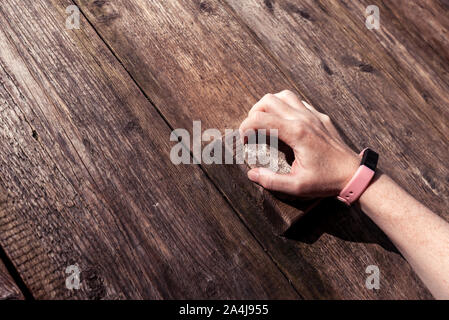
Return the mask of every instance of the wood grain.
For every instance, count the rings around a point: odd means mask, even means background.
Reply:
[[[23,300],[24,298],[23,294],[22,293],[12,278],[3,262],[0,259],[0,300]]]
[[[423,113],[383,70],[366,57],[366,52],[358,49],[353,37],[317,4],[307,3],[306,9],[285,5],[283,1],[229,1],[230,7],[223,1],[97,1],[82,0],[76,1],[97,31],[171,126],[190,129],[193,120],[201,120],[204,128],[236,128],[249,109],[263,94],[289,88],[297,89],[300,94],[333,117],[357,150],[369,144],[383,154],[382,167],[406,188],[441,214],[448,203],[446,180],[449,172],[443,164],[448,160],[444,121],[435,118],[435,123],[421,118]],[[331,201],[322,204],[286,238],[272,236],[270,224],[261,214],[268,207],[264,198],[255,194],[239,172],[225,173],[223,166],[204,166],[206,171],[304,298],[427,298],[431,297],[407,264],[376,226],[360,212],[350,210]],[[365,288],[365,268],[371,264],[378,265],[384,275],[380,291],[370,291]]]
[[[35,1],[25,4],[21,1],[9,0],[0,4],[0,80],[0,144],[0,185],[8,194],[7,202],[2,205],[0,212],[0,242],[35,298],[55,299],[190,298],[299,298],[293,288],[197,165],[172,165],[169,155],[172,144],[169,140],[170,129],[87,22],[82,18],[80,30],[65,30],[66,8],[71,1]],[[81,270],[81,290],[67,290],[65,268],[76,264]]]
[[[432,0],[422,2],[406,1],[367,1],[363,0],[346,2],[330,1],[324,2],[323,6],[338,24],[345,27],[348,34],[353,38],[358,50],[363,50],[366,59],[373,61],[386,77],[405,93],[410,99],[409,104],[414,106],[421,118],[433,125],[447,136],[449,119],[449,99],[447,95],[449,88],[449,59],[447,43],[447,35],[449,31],[449,15],[442,1]],[[380,12],[381,18],[380,29],[369,31],[365,25],[365,8],[369,5],[378,5]]]

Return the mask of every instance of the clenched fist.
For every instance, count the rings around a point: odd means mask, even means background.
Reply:
[[[286,90],[276,94],[267,94],[253,106],[247,117],[242,123],[239,130],[242,136],[250,130],[266,129],[269,134],[270,129],[277,129],[279,139],[290,146],[294,153],[295,159],[292,165],[292,171],[288,174],[279,174],[265,168],[259,168],[251,169],[248,173],[248,178],[270,190],[282,192],[300,197],[318,197],[337,196],[354,174],[360,164],[360,157],[345,144],[328,116],[320,112],[305,102],[300,100],[293,92]]]

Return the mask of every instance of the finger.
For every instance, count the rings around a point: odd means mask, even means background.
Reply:
[[[248,178],[252,181],[258,183],[266,189],[274,191],[277,191],[289,194],[294,195],[298,193],[298,188],[297,179],[295,176],[288,174],[279,174],[275,173],[268,169],[264,168],[257,168],[251,169],[248,173]]]
[[[297,125],[295,126],[293,121],[281,118],[275,115],[270,114],[263,112],[257,111],[243,121],[239,128],[240,134],[243,138],[246,132],[255,131],[265,129],[267,135],[273,134],[273,130],[277,130],[274,132],[281,140],[290,145],[293,143],[293,139],[298,139],[301,134],[300,129]]]
[[[297,110],[305,110],[305,107],[299,98],[296,94],[289,90],[284,90],[280,92],[275,94],[275,96],[292,107],[293,108]]]
[[[253,106],[248,115],[251,116],[255,112],[263,112],[275,114],[283,118],[289,119],[293,119],[295,110],[289,105],[283,101],[272,94],[267,94]]]

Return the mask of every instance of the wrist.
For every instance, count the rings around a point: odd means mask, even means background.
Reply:
[[[359,199],[359,197],[363,194],[373,178],[377,167],[378,158],[378,154],[369,148],[365,148],[359,155],[361,158],[360,164],[359,164],[357,169],[350,179],[339,193],[339,194],[336,198],[348,205],[350,205]]]

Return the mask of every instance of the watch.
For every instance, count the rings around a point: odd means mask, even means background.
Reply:
[[[357,170],[354,175],[336,198],[350,206],[354,202],[361,196],[368,186],[372,179],[375,174],[376,169],[379,155],[374,151],[366,147],[360,154],[362,158],[360,166]]]

